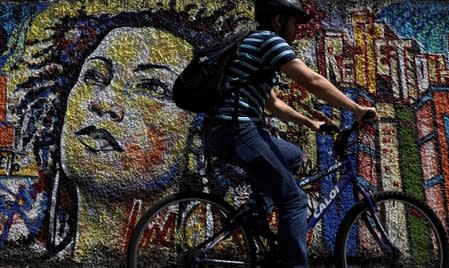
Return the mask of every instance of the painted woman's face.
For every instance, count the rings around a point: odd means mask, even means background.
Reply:
[[[83,66],[77,82],[69,95],[61,142],[62,165],[67,175],[82,183],[111,186],[115,184],[119,187],[144,181],[151,181],[165,173],[173,164],[183,147],[188,126],[190,122],[187,114],[176,108],[171,99],[171,88],[177,76],[191,59],[192,48],[187,42],[174,36],[167,32],[151,28],[119,28],[109,33],[95,51],[88,57]]]

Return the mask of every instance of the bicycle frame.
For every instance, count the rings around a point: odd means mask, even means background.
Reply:
[[[359,194],[363,197],[361,199],[367,202],[371,216],[370,218],[374,220],[374,227],[365,214],[364,219],[367,223],[367,225],[374,238],[383,246],[387,246],[391,248],[393,252],[397,252],[397,250],[390,240],[387,234],[379,220],[375,214],[377,210],[376,206],[369,189],[363,186],[356,170],[355,160],[348,156],[345,156],[344,158],[333,165],[327,168],[309,176],[307,176],[298,181],[298,185],[302,187],[319,180],[330,174],[332,174],[340,170],[347,170],[347,173],[343,174],[339,181],[333,185],[330,191],[316,207],[311,213],[307,221],[308,223],[308,230],[313,229],[336,199],[349,185],[353,185],[353,194],[355,202],[360,201]],[[381,238],[376,231],[373,229],[377,227],[380,232]]]
[[[338,182],[332,186],[332,190],[328,193],[312,212],[308,219],[308,230],[312,229],[320,220],[329,208],[330,206],[347,186],[352,184],[355,188],[353,189],[354,195],[355,200],[358,201],[358,194],[360,193],[364,199],[368,200],[370,207],[374,207],[372,201],[371,203],[369,191],[359,184],[359,180],[355,168],[355,161],[350,159],[347,156],[346,158],[323,170],[309,176],[307,176],[298,181],[298,185],[301,187],[305,186],[315,181],[320,180],[326,176],[334,173],[339,170],[343,169],[347,170],[349,174],[344,174]]]
[[[309,202],[307,224],[308,231],[312,230],[325,215],[333,212],[337,197],[347,199],[353,207],[346,207],[335,239],[333,259],[315,258],[316,264],[332,261],[340,267],[370,263],[376,265],[379,261],[392,266],[404,263],[408,266],[419,258],[426,262],[438,264],[442,267],[447,263],[447,240],[443,225],[439,221],[437,215],[423,202],[399,191],[377,191],[376,187],[358,173],[359,168],[366,163],[358,163],[359,141],[361,145],[372,146],[371,128],[366,130],[367,136],[357,132],[358,125],[354,124],[349,128],[340,130],[334,141],[334,163],[295,181],[306,193]],[[198,265],[205,265],[259,267],[274,267],[280,262],[279,243],[276,230],[279,219],[269,222],[280,213],[275,209],[274,214],[268,213],[256,195],[245,203],[241,198],[230,201],[222,196],[216,196],[204,190],[200,192],[193,191],[172,195],[160,201],[147,211],[139,222],[133,235],[128,252],[129,263],[133,268],[137,261],[152,261],[151,257],[159,254],[160,245],[166,245],[167,258],[153,258],[155,262],[162,261],[176,262],[187,267]],[[228,192],[245,198],[250,192],[251,180],[237,181],[238,185],[228,184],[232,187]],[[218,176],[219,166],[215,167],[215,160],[223,160],[208,154],[206,176]],[[322,178],[329,178],[332,173],[336,179],[325,192],[316,189]],[[176,217],[176,226],[169,225],[167,230],[160,229],[160,223],[167,215]],[[170,239],[163,242],[146,238],[148,228],[148,235],[160,236],[161,232]],[[147,254],[140,253],[140,247],[147,246],[143,242],[153,244]],[[314,246],[312,233],[308,233],[307,244]],[[414,234],[419,238],[427,235],[427,239],[412,240]],[[239,191],[240,183],[243,183],[244,194]],[[216,164],[234,164],[225,160]],[[389,214],[398,209],[399,215]],[[302,172],[311,170],[304,166]],[[369,170],[373,170],[373,166],[368,166]],[[352,190],[352,196],[346,196]],[[194,225],[192,230],[186,229]],[[173,235],[165,235],[172,231]],[[421,253],[415,256],[414,252]]]
[[[213,264],[241,265],[246,263],[237,261],[225,260],[214,259],[205,257],[199,257],[204,253],[215,247],[217,243],[221,240],[230,236],[234,230],[242,226],[244,219],[246,215],[250,209],[242,206],[238,211],[231,219],[221,230],[210,237],[201,243],[197,246],[189,250],[186,255],[189,259],[190,263]]]

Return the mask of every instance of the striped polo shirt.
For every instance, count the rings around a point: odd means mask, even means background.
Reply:
[[[273,86],[276,84],[278,77],[277,72],[282,65],[296,58],[296,54],[286,41],[273,32],[265,30],[258,30],[245,37],[240,45],[239,53],[234,55],[230,65],[226,70],[225,81],[239,87],[238,122],[264,122],[264,108]],[[224,93],[223,102],[215,109],[214,118],[226,120],[232,120],[234,108],[234,90],[230,90]]]

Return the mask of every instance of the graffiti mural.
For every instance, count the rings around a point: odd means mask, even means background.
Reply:
[[[222,194],[237,203],[244,201],[251,189],[238,183],[244,171],[229,164],[218,170],[216,181],[205,180],[201,133],[202,115],[191,114],[177,108],[171,100],[171,87],[196,50],[242,27],[253,26],[253,1],[175,0],[148,1],[138,0],[61,1],[15,2],[0,3],[0,264],[11,265],[85,264],[91,266],[115,263],[123,267],[130,233],[142,212],[162,196],[178,191],[201,189]],[[310,1],[304,6],[313,16],[311,22],[298,28],[298,41],[293,44],[301,59],[336,85],[357,102],[377,107],[381,120],[372,130],[373,136],[357,147],[357,158],[361,177],[377,189],[393,189],[408,192],[430,204],[449,231],[449,15],[449,4],[444,1],[375,1],[368,3],[353,1]],[[332,139],[297,126],[288,125],[267,116],[268,127],[279,136],[301,144],[308,157],[304,170],[323,169],[333,164]],[[286,102],[312,116],[325,116],[341,126],[349,126],[354,120],[351,114],[322,104],[297,85],[286,80],[277,90]],[[311,252],[315,256],[332,256],[337,223],[352,205],[349,191],[333,207],[314,231]],[[326,195],[337,178],[329,176],[319,186],[318,194]],[[171,227],[168,219],[161,230],[152,230],[156,237],[164,237]],[[374,165],[362,165],[368,160]],[[271,224],[277,225],[274,215]]]

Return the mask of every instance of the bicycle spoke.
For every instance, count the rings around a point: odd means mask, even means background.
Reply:
[[[139,241],[138,245],[134,251],[132,258],[137,261],[137,267],[221,267],[225,266],[234,267],[250,267],[252,252],[246,235],[242,228],[223,228],[229,225],[228,220],[229,211],[220,205],[209,200],[192,197],[181,200],[175,200],[161,205],[157,211],[152,211],[146,222],[141,234],[134,239]]]

